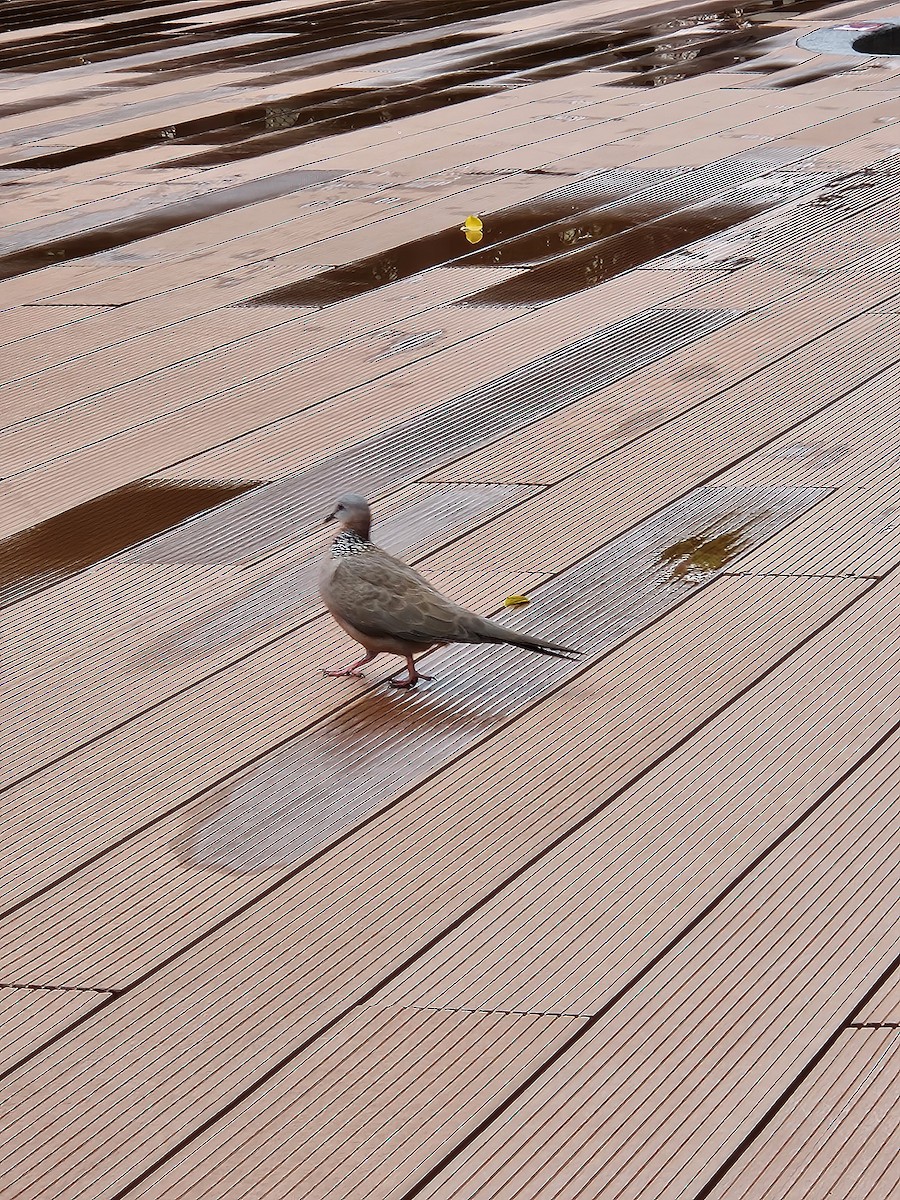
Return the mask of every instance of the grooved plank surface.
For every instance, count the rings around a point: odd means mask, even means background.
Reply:
[[[192,458],[192,452],[208,445],[210,423],[217,429],[220,445],[299,412],[314,427],[327,420],[329,442],[317,448],[323,467],[332,466],[331,479],[319,481],[316,494],[335,486],[334,467],[345,476],[355,464],[339,460],[331,465],[323,452],[347,443],[349,430],[382,429],[394,419],[374,449],[379,459],[391,462],[401,450],[419,466],[425,435],[447,452],[447,423],[454,419],[461,436],[484,441],[498,424],[509,425],[517,408],[530,412],[559,408],[571,394],[572,384],[561,396],[550,394],[550,381],[567,366],[574,379],[575,394],[584,394],[600,368],[608,379],[615,379],[728,322],[731,314],[669,311],[658,317],[652,310],[630,321],[599,330],[527,365],[534,379],[511,373],[493,385],[482,385],[476,398],[464,393],[433,413],[429,404],[447,367],[443,361],[432,368],[431,388],[410,394],[410,381],[395,382],[398,364],[381,358],[383,345],[370,346],[367,353],[347,342],[320,356],[315,374],[303,375],[302,364],[275,370],[260,381],[224,388],[214,398],[202,399],[203,382],[210,368],[202,359],[194,364],[195,395],[159,427],[158,421],[139,422],[116,436],[87,442],[70,453],[0,482],[0,497],[12,502],[7,517],[0,521],[0,535],[10,536],[21,529],[14,502],[21,496],[44,519],[175,461]],[[468,370],[479,379],[492,373],[486,345],[475,358],[463,332],[451,339],[461,344],[455,362],[468,358]],[[497,323],[485,310],[474,310],[461,319],[474,332]],[[393,394],[393,405],[379,404],[378,377],[384,377]],[[155,396],[161,381],[151,378],[127,389],[132,396],[140,389]],[[652,336],[633,344],[634,326],[651,325]],[[422,431],[401,418],[424,408]],[[366,382],[365,408],[353,391]],[[231,374],[235,364],[223,357],[221,370]],[[319,405],[328,398],[335,401],[322,415]],[[191,463],[190,478],[203,477]],[[413,360],[423,355],[422,349],[412,351]],[[479,399],[487,411],[474,410]],[[236,478],[231,470],[217,477]],[[511,400],[500,407],[504,394]],[[181,367],[171,373],[185,375]]]
[[[4,345],[15,343],[63,327],[105,311],[102,307],[86,305],[58,305],[42,307],[33,305],[6,310],[0,313],[0,323]],[[67,341],[73,336],[69,331],[64,335]],[[17,347],[14,353],[17,358],[21,349]]]
[[[735,559],[731,567],[735,572],[748,573],[840,576],[879,576],[892,569],[900,560],[900,491],[897,480],[890,478],[895,468],[892,459],[885,466],[881,466],[875,478],[835,492],[821,507],[815,517],[801,519],[790,532],[775,537],[768,544]]]
[[[896,581],[868,594],[824,633],[641,780],[618,805],[544,860],[462,926],[384,993],[385,1001],[453,1007],[592,1014],[601,1010],[660,945],[695,918],[723,887],[789,828],[806,807],[843,776],[851,752],[864,753],[900,719],[900,695],[895,678],[897,655],[892,628],[899,599]],[[753,735],[771,713],[768,736],[763,745]]]
[[[526,727],[514,725],[491,747],[492,757],[469,756],[354,836],[337,856],[327,856],[192,949],[110,1008],[108,1021],[74,1033],[42,1063],[47,1085],[37,1120],[71,1137],[71,1111],[91,1095],[92,1125],[77,1139],[88,1159],[100,1164],[104,1148],[115,1147],[119,1163],[142,1163],[172,1141],[159,1126],[131,1142],[126,1112],[167,1080],[168,1113],[204,1111],[237,1093],[256,1069],[300,1045],[342,997],[353,1001],[446,926],[449,917],[476,901],[596,805],[594,788],[573,795],[574,805],[546,804],[540,778],[523,782],[523,763],[540,763],[551,781],[570,745],[593,748],[597,711],[608,711],[611,740],[597,746],[599,766],[619,760],[622,784],[681,738],[836,609],[858,593],[859,584],[845,581],[739,580],[704,589],[669,622],[654,628],[602,668],[582,676],[578,688],[535,710]],[[643,673],[655,662],[680,682],[669,706],[653,708],[659,677]],[[484,779],[494,776],[503,806],[485,806]],[[133,1052],[154,1063],[152,1071],[133,1073],[126,1065]],[[27,1141],[5,1143],[24,1166],[31,1153]],[[198,1071],[215,1087],[198,1097],[193,1084]],[[744,614],[736,637],[723,617],[727,612]],[[655,712],[653,723],[636,722],[630,713]],[[528,753],[549,744],[559,757]],[[23,1074],[16,1084],[30,1090],[36,1081]],[[171,1028],[171,1011],[183,1013],[176,1031]],[[193,906],[179,903],[179,912],[189,917]],[[695,664],[692,671],[677,670],[685,661]],[[130,806],[134,782],[123,793]],[[255,1036],[247,1039],[249,1012]],[[186,1053],[193,1067],[184,1074]],[[260,953],[268,965],[260,974]]]
[[[526,526],[519,517],[514,525],[501,519],[454,547],[447,556],[449,565],[473,555],[495,561],[521,560],[520,538],[530,549],[526,562],[535,569],[552,570],[572,556],[587,552],[592,541],[611,527],[619,528],[631,513],[636,519],[651,504],[667,503],[684,490],[689,479],[696,484],[813,414],[818,407],[840,400],[858,382],[868,379],[873,367],[867,342],[850,361],[855,335],[842,330],[830,341],[845,373],[832,375],[812,402],[809,393],[810,378],[819,378],[823,351],[816,344],[748,380],[689,410],[679,421],[663,423],[628,445],[627,452],[612,459],[591,454],[591,461],[579,470],[577,459],[562,485],[546,489],[529,507]],[[752,457],[741,472],[745,480],[752,477]],[[870,318],[859,318],[859,332],[870,326]],[[627,462],[628,468],[620,475],[615,466]],[[886,358],[894,358],[894,350],[889,348]]]
[[[9,1200],[665,1200],[884,1195],[895,1192],[893,1026],[898,1023],[896,760],[898,740],[897,311],[898,74],[886,57],[819,55],[797,39],[840,23],[896,20],[900,8],[866,0],[715,3],[597,0],[242,0],[46,5],[13,0],[3,6],[0,126],[0,618],[0,1159]],[[315,578],[330,537],[321,522],[345,489],[372,500],[377,540],[466,607],[586,651],[567,661],[494,645],[436,648],[412,693],[386,687],[398,660],[379,657],[360,680],[323,675],[359,652],[321,606]]]
[[[830,487],[865,487],[877,480],[886,483],[897,455],[897,412],[892,400],[900,381],[900,370],[896,364],[875,372],[839,404],[823,410],[791,432],[775,440],[751,461],[744,462],[728,473],[729,481],[764,478],[773,482]]]
[[[559,348],[523,363],[514,370],[495,378],[485,358],[476,359],[471,368],[489,380],[440,404],[425,406],[419,388],[409,400],[410,379],[391,380],[343,400],[353,405],[353,428],[358,431],[372,408],[377,433],[350,441],[346,433],[347,415],[333,408],[314,412],[307,428],[314,439],[328,421],[325,432],[332,445],[344,434],[343,444],[329,455],[327,441],[309,467],[248,495],[244,503],[223,514],[222,520],[157,540],[156,553],[209,561],[227,561],[277,545],[292,530],[309,523],[311,504],[320,505],[319,497],[341,487],[349,478],[370,494],[430,470],[468,445],[484,443],[509,429],[561,409],[594,391],[600,383],[610,384],[729,323],[730,314],[699,312],[680,313],[675,321],[650,309],[570,341],[564,339]],[[438,364],[416,382],[430,385],[424,396],[437,390],[443,364]],[[395,423],[383,429],[385,400],[393,400]],[[277,520],[260,521],[256,514],[276,506],[284,512]],[[415,404],[418,413],[409,416],[409,404]]]
[[[731,1200],[780,1200],[801,1195],[809,1200],[850,1200],[857,1197],[888,1200],[900,1186],[897,1113],[900,1100],[900,1028],[847,1028],[738,1164],[710,1194],[718,1200],[727,1196]]]
[[[892,976],[875,993],[863,1007],[857,1015],[857,1021],[876,1024],[883,1023],[888,1025],[895,1024],[900,1024],[900,987],[896,976]]]
[[[894,866],[900,836],[893,814],[897,796],[897,741],[892,739],[829,797],[827,803],[722,900],[709,920],[692,929],[616,1010],[598,1021],[566,1055],[551,1063],[510,1120],[494,1122],[421,1191],[427,1197],[539,1195],[551,1185],[560,1197],[577,1197],[587,1191],[618,1197],[696,1195],[828,1038],[895,957],[894,914],[900,886]]]
[[[788,302],[779,302],[726,326],[682,351],[675,362],[648,366],[617,391],[591,397],[470,455],[462,455],[446,468],[433,472],[439,479],[537,479],[549,483],[594,460],[610,445],[610,420],[614,446],[649,432],[661,440],[670,418],[686,412],[686,424],[697,414],[720,410],[727,402],[781,388],[789,395],[803,392],[803,415],[811,415],[851,384],[878,375],[879,369],[896,362],[892,348],[869,335],[879,320],[863,290],[850,301],[842,287],[823,279],[821,293],[814,284],[815,305],[797,315]],[[766,440],[767,427],[759,424],[760,445]],[[877,326],[887,334],[894,324],[888,320]],[[679,422],[670,430],[677,436],[683,426]],[[690,453],[691,442],[682,437]]]
[[[13,987],[0,983],[0,1075],[4,1075],[66,1031],[70,1026],[99,1008],[109,993],[90,990]]]

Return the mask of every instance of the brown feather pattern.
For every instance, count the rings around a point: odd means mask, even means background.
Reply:
[[[445,597],[412,568],[368,542],[367,552],[333,557],[323,574],[322,593],[327,606],[333,614],[368,638],[389,638],[423,648],[442,643],[487,643],[510,644],[539,653],[567,656],[580,653],[550,642],[511,630],[467,610]]]

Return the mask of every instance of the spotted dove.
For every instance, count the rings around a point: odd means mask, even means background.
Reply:
[[[390,680],[394,687],[412,688],[421,679],[433,678],[418,672],[413,655],[451,643],[485,643],[510,644],[533,652],[555,656],[570,656],[580,652],[515,631],[468,611],[445,597],[413,569],[370,541],[371,513],[366,499],[349,493],[341,497],[326,522],[339,520],[341,529],[324,564],[320,579],[320,589],[325,605],[338,624],[367,651],[364,657],[344,669],[326,669],[326,675],[360,678],[362,667],[384,652],[406,658],[407,678]]]

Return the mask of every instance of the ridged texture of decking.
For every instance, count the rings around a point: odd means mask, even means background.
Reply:
[[[900,5],[812,0],[701,8],[674,0],[387,0],[74,0],[64,7],[10,0],[0,24],[0,820],[0,1157],[3,1200],[805,1200],[888,1200],[898,1187],[900,641],[900,281],[895,244],[900,173],[900,58],[817,54],[805,35],[848,22],[900,22]],[[336,495],[367,493],[377,542],[474,611],[584,652],[564,661],[496,645],[436,648],[413,692],[386,687],[399,661],[381,656],[356,680],[321,672],[352,661],[355,646],[323,609],[316,584]]]

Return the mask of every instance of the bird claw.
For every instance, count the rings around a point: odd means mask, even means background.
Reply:
[[[421,680],[432,681],[435,677],[418,672],[415,677],[400,680],[392,678],[388,681],[393,688],[407,689],[414,687]]]
[[[324,675],[331,677],[364,678],[363,672],[351,669],[335,669],[323,668],[322,671]]]

